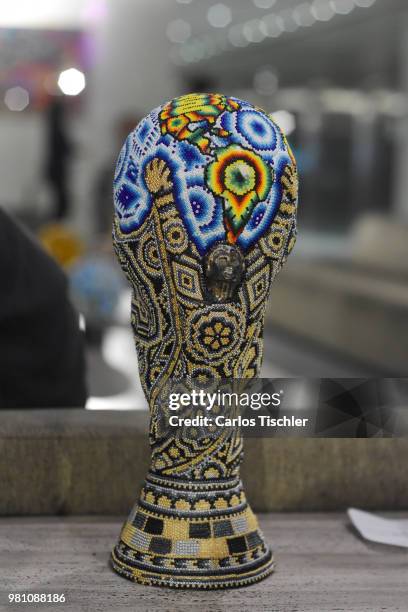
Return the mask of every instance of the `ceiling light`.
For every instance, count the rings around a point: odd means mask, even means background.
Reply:
[[[223,3],[219,3],[212,6],[208,9],[207,16],[208,21],[210,25],[217,28],[221,28],[226,27],[230,23],[232,18],[231,13],[231,9]]]
[[[168,23],[166,30],[166,34],[169,40],[174,43],[184,43],[190,38],[191,34],[191,27],[189,23],[182,19],[177,19]]]
[[[375,2],[377,0],[354,0],[355,3],[358,7],[365,8],[371,7]]]
[[[354,0],[331,0],[330,3],[331,6],[336,13],[345,15],[349,13],[355,8],[355,4]]]
[[[27,90],[20,86],[16,86],[8,89],[5,93],[4,102],[10,111],[22,111],[28,106],[29,102],[29,94]]]
[[[241,25],[237,24],[229,28],[228,33],[228,38],[231,44],[236,47],[244,47],[248,45],[248,41],[243,34],[243,29]]]
[[[315,0],[312,4],[311,9],[313,15],[317,20],[322,21],[328,21],[335,15],[333,8],[327,0]]]
[[[84,74],[76,68],[71,68],[61,72],[58,79],[58,85],[60,89],[65,95],[76,96],[85,88],[86,82]]]
[[[276,1],[277,0],[253,0],[253,2],[256,7],[264,9],[268,9],[275,5]]]
[[[267,36],[270,37],[276,37],[280,35],[283,31],[281,23],[277,18],[276,14],[271,14],[266,16],[262,19],[263,27]]]
[[[289,10],[285,10],[279,15],[278,19],[280,22],[282,29],[287,32],[293,32],[298,29],[299,26],[295,20],[293,16],[293,13]]]
[[[304,2],[296,7],[293,11],[293,18],[298,25],[302,27],[308,27],[314,24],[316,20],[312,13],[310,3]]]
[[[266,36],[266,28],[264,24],[261,20],[255,19],[249,21],[244,24],[243,29],[243,33],[245,38],[250,42],[254,43],[258,43],[262,41]]]

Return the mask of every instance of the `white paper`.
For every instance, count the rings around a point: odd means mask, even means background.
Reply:
[[[408,547],[408,519],[386,519],[364,511],[353,508],[349,508],[347,512],[352,523],[363,537],[368,540],[379,543],[404,547]]]

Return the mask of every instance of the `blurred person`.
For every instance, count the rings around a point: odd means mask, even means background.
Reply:
[[[45,172],[46,178],[51,188],[54,201],[54,212],[53,217],[58,220],[68,217],[70,206],[68,184],[68,172],[69,158],[72,152],[73,146],[66,131],[65,122],[65,109],[63,99],[55,97],[50,104],[46,121],[46,149]]]
[[[64,273],[51,257],[31,238],[29,234],[0,208],[0,275],[2,280],[0,306],[0,408],[84,407],[86,401],[85,364],[83,335],[79,328],[78,317],[68,298],[68,284]]]

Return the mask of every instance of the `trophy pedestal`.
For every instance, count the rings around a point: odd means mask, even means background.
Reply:
[[[239,478],[203,481],[189,481],[150,473],[147,477],[139,499],[122,528],[120,539],[112,552],[111,563],[114,570],[126,578],[144,584],[179,588],[212,589],[239,587],[259,581],[271,573],[274,567],[272,553],[265,543],[256,518],[248,504]]]

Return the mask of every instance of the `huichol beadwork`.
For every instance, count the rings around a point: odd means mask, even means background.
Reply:
[[[140,496],[126,521],[119,540],[112,553],[112,567],[120,574],[141,583],[177,587],[210,589],[245,585],[263,578],[273,570],[273,557],[245,497],[239,474],[243,443],[238,429],[221,431],[215,438],[190,429],[171,435],[161,427],[163,414],[159,406],[160,393],[168,382],[221,379],[250,378],[258,375],[262,357],[264,314],[271,284],[292,249],[296,238],[297,176],[295,160],[284,135],[266,112],[238,99],[217,94],[191,94],[177,98],[152,111],[127,138],[118,159],[114,181],[114,245],[120,262],[133,288],[131,318],[139,364],[139,373],[151,410],[150,440],[152,452],[151,467]]]

